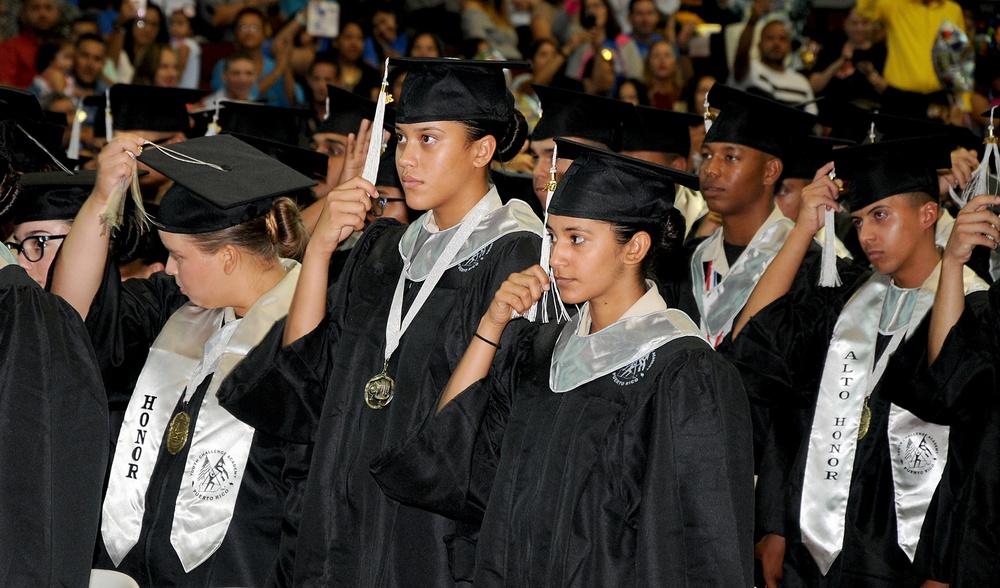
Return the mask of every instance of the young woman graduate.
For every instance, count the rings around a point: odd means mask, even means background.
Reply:
[[[164,197],[156,221],[169,256],[165,273],[121,283],[116,265],[107,262],[108,239],[101,217],[117,186],[131,178],[144,143],[138,136],[120,134],[101,152],[96,187],[81,209],[62,247],[53,277],[53,291],[67,299],[86,320],[105,377],[135,382],[113,458],[98,544],[97,566],[127,573],[143,585],[226,586],[262,586],[274,568],[282,537],[281,514],[289,486],[282,473],[304,455],[302,449],[253,430],[221,409],[214,394],[223,378],[288,310],[298,275],[299,263],[285,258],[299,253],[305,236],[293,201],[277,197],[308,189],[314,182],[231,136],[208,137],[146,150],[138,160],[175,181]]]
[[[103,473],[108,451],[108,411],[97,361],[82,321],[65,301],[43,290],[18,263],[16,254],[0,245],[0,363],[3,372],[0,383],[0,525],[0,586],[87,586],[90,575],[93,542],[98,530]],[[25,120],[41,120],[42,112],[35,97],[26,91],[4,88],[0,90],[0,222],[5,222],[21,193],[20,178],[11,164],[14,155],[11,148]]]
[[[227,379],[219,393],[224,406],[244,421],[292,441],[315,442],[296,545],[294,579],[296,585],[356,586],[446,586],[463,577],[473,556],[453,540],[458,522],[401,504],[384,496],[369,472],[369,463],[381,452],[401,441],[435,412],[438,397],[474,333],[497,288],[509,274],[539,258],[541,224],[528,205],[516,199],[503,206],[487,175],[491,160],[507,160],[519,151],[527,131],[505,84],[502,68],[524,69],[525,63],[414,59],[389,61],[408,68],[398,106],[396,162],[409,208],[430,211],[406,228],[392,219],[378,219],[365,230],[332,288],[328,283],[329,261],[339,242],[361,228],[378,192],[371,183],[356,177],[331,193],[305,253],[302,274],[290,313]],[[494,362],[502,372],[513,358],[514,341],[522,329],[510,329]]]
[[[480,586],[750,586],[753,476],[749,408],[736,371],[710,348],[686,313],[668,308],[649,276],[654,262],[680,252],[685,222],[671,204],[675,180],[697,189],[696,176],[579,144],[557,140],[559,152],[576,158],[553,194],[547,217],[552,245],[550,264],[563,301],[585,306],[568,324],[547,323],[520,347],[517,369],[503,373],[490,367],[511,325],[512,312],[525,313],[551,285],[544,269],[537,265],[513,275],[500,287],[440,400],[441,412],[419,434],[384,453],[372,468],[387,495],[469,522],[480,522],[474,585]]]

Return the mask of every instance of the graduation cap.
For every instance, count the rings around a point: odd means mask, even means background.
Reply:
[[[364,97],[334,86],[328,86],[327,117],[317,125],[315,133],[331,133],[343,135],[356,134],[363,119],[373,121],[375,116],[377,103]],[[394,123],[395,115],[392,110],[386,110],[384,116],[384,125],[391,127]]]
[[[794,148],[797,141],[810,134],[811,129],[818,121],[817,117],[803,110],[717,83],[710,90],[706,99],[712,108],[718,108],[720,112],[707,132],[704,143],[724,142],[747,146],[782,159],[794,156]]]
[[[163,147],[145,149],[138,160],[176,182],[164,196],[160,205],[157,223],[161,229],[171,233],[194,234],[213,232],[241,224],[262,216],[268,212],[275,197],[302,191],[315,185],[314,181],[232,136],[220,135],[193,139]]]
[[[794,151],[794,155],[782,161],[784,165],[782,176],[786,178],[812,180],[818,169],[833,160],[833,151],[839,147],[854,145],[850,140],[815,136],[808,136],[801,139]]]
[[[22,89],[4,86],[0,86],[0,120],[6,120],[11,119],[40,121],[45,119],[37,98],[31,92]]]
[[[548,214],[628,224],[658,222],[673,208],[676,183],[697,190],[699,186],[699,176],[557,137],[556,142],[560,157],[572,158],[573,162],[559,183],[548,206]]]
[[[642,125],[625,127],[621,147],[621,151],[649,151],[678,154],[687,157],[690,151],[690,138],[689,129],[702,123],[702,115],[685,113],[642,106],[636,107]]]
[[[328,156],[314,151],[283,143],[235,133],[231,134],[235,137],[302,174],[308,177],[325,176],[328,168]]]
[[[309,110],[274,106],[251,102],[222,101],[219,116],[219,123],[222,133],[235,134],[259,138],[295,146],[299,145],[299,136],[304,122],[311,114]]]
[[[17,122],[17,126],[11,134],[10,146],[12,165],[16,171],[25,172],[40,172],[48,170],[53,165],[65,170],[64,175],[68,173],[68,168],[76,167],[77,161],[68,157],[62,147],[62,141],[66,125],[47,122],[53,118],[45,115],[45,121],[25,120]],[[61,119],[65,124],[65,116],[57,113]]]
[[[375,183],[376,186],[384,186],[393,187],[403,191],[403,189],[396,165],[395,159],[396,151],[396,142],[391,140],[389,145],[381,156]]]
[[[938,192],[938,178],[936,170],[951,167],[950,153],[951,149],[943,136],[930,136],[895,140],[883,141],[836,150],[833,154],[837,176],[851,181],[848,197],[852,211],[858,211],[878,201],[895,195],[918,192],[935,196]]]
[[[191,127],[188,113],[187,105],[199,102],[208,92],[181,88],[166,88],[125,84],[116,84],[110,88],[106,95],[94,95],[84,99],[84,105],[97,107],[97,115],[94,121],[95,135],[107,134],[107,124],[105,119],[108,99],[110,99],[110,110],[112,117],[112,128],[116,130],[139,130],[159,132],[188,133]]]
[[[97,175],[97,171],[82,171],[71,174],[59,171],[52,172],[24,173],[20,179],[22,190],[15,204],[13,218],[14,225],[34,221],[67,220],[74,219],[93,188]]]
[[[393,58],[388,60],[389,67],[405,68],[408,72],[401,89],[395,122],[402,124],[436,121],[461,121],[465,120],[484,121],[507,124],[514,114],[514,99],[506,84],[503,69],[522,70],[530,69],[530,64],[522,61],[478,61],[443,58]]]
[[[616,150],[620,145],[623,127],[638,128],[644,125],[635,107],[630,103],[610,98],[546,86],[532,85],[542,104],[542,115],[530,137],[534,140],[549,139],[557,137],[574,137],[597,142]]]

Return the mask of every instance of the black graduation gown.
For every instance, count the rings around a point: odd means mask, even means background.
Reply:
[[[289,540],[282,532],[282,513],[286,500],[292,499],[287,478],[305,467],[302,461],[308,458],[303,446],[284,442],[257,431],[254,435],[232,519],[223,543],[208,560],[187,574],[169,541],[174,509],[190,447],[190,442],[175,456],[166,451],[166,430],[145,497],[146,506],[139,540],[116,569],[99,536],[95,566],[127,573],[143,586],[259,586],[264,584],[276,566],[280,541]],[[86,321],[104,374],[134,384],[143,366],[150,347],[171,314],[187,302],[172,277],[160,272],[147,279],[133,279],[120,283],[116,266],[108,264],[101,288],[92,305]],[[194,430],[203,399],[211,380],[209,374],[189,398],[190,430]],[[173,412],[180,412],[183,401],[179,400]]]
[[[917,375],[910,390],[895,402],[925,419],[946,424],[958,423],[978,431],[978,446],[966,449],[969,463],[968,480],[963,489],[955,511],[954,553],[951,568],[951,586],[958,588],[1000,586],[1000,510],[997,505],[1000,488],[1000,404],[996,397],[1000,382],[997,366],[1000,361],[1000,339],[997,328],[1000,323],[1000,286],[995,285],[989,290],[987,306],[979,314],[976,308],[968,307],[949,334],[934,364],[928,368],[926,349],[914,349],[900,363],[905,368],[915,367]]]
[[[60,298],[42,290],[21,268],[13,265],[0,268],[0,350],[3,367],[0,388],[0,586],[51,586],[86,587],[89,582],[93,541],[97,534],[101,504],[101,485],[107,453],[107,408],[95,357],[79,314]]]
[[[384,450],[413,432],[435,411],[438,396],[464,352],[498,287],[509,275],[537,263],[541,244],[537,235],[521,232],[501,237],[472,258],[446,271],[403,337],[387,368],[395,383],[395,396],[387,407],[375,411],[366,405],[363,392],[367,380],[382,371],[387,316],[402,263],[397,247],[405,228],[392,220],[379,220],[369,227],[356,244],[339,280],[330,288],[327,319],[311,333],[286,348],[280,348],[284,322],[278,323],[260,345],[228,376],[218,393],[223,406],[243,421],[291,441],[315,442],[304,501],[294,571],[296,586],[453,586],[473,557],[452,541],[457,522],[386,498],[369,473],[369,463]],[[495,364],[504,366],[513,360],[512,345],[524,328],[519,326],[506,332]],[[419,284],[407,282],[402,309],[406,311],[418,292]]]
[[[752,586],[751,522],[753,510],[749,412],[737,372],[702,341],[685,337],[668,342],[648,355],[647,369],[624,381],[619,370],[564,393],[553,393],[549,386],[549,368],[556,339],[565,325],[543,325],[513,375],[493,375],[470,388],[447,406],[420,434],[385,453],[372,469],[389,496],[457,518],[480,519],[475,586]]]
[[[889,587],[918,586],[928,578],[947,582],[953,541],[952,512],[967,466],[969,445],[977,434],[958,425],[951,429],[947,466],[927,511],[913,563],[897,544],[895,505],[888,436],[889,404],[908,392],[915,373],[889,367],[870,396],[871,421],[867,435],[857,443],[842,552],[824,577],[800,539],[799,517],[810,429],[814,418],[820,379],[836,320],[851,294],[865,282],[866,274],[829,293],[816,287],[816,292],[783,297],[756,315],[733,344],[729,356],[739,370],[750,395],[776,406],[789,407],[784,418],[774,418],[758,481],[757,537],[773,532],[787,538],[782,586],[856,586]],[[901,356],[927,345],[926,316],[920,328],[892,355],[890,367]],[[981,309],[985,297],[980,293],[967,296],[967,302]]]

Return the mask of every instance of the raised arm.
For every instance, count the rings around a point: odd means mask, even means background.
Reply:
[[[143,140],[136,135],[120,134],[99,153],[97,180],[93,191],[81,208],[60,250],[51,285],[52,292],[64,298],[85,320],[102,280],[110,241],[110,234],[101,223],[100,218],[114,192],[129,184],[134,166],[134,156],[140,153]]]
[[[738,83],[743,83],[749,74],[750,66],[750,54],[756,26],[761,17],[771,11],[771,0],[754,0],[751,6],[750,14],[745,27],[739,39],[733,63],[733,72],[734,80]]]
[[[439,401],[438,410],[440,410],[469,386],[487,376],[499,346],[499,342],[507,325],[512,319],[512,310],[522,315],[536,302],[540,300],[543,292],[549,289],[548,277],[544,269],[539,265],[535,265],[521,272],[513,274],[500,286],[487,312],[481,320],[474,337],[455,370],[452,374]]]
[[[288,314],[282,344],[287,346],[315,329],[326,315],[326,298],[328,286],[330,259],[340,243],[356,230],[363,230],[367,213],[371,206],[371,198],[379,197],[374,185],[360,177],[355,177],[336,188],[310,208],[316,207],[312,212],[319,212],[318,219],[305,252],[299,279]]]
[[[928,362],[933,363],[939,354],[948,334],[958,321],[965,308],[965,295],[963,281],[963,269],[976,246],[983,246],[994,250],[1000,237],[1000,217],[987,207],[1000,205],[1000,196],[980,195],[974,198],[961,210],[956,219],[943,255],[938,288],[933,307],[928,337]]]
[[[833,168],[833,164],[829,163],[816,172],[812,183],[803,189],[799,217],[781,249],[772,261],[756,286],[734,325],[731,337],[735,340],[743,328],[755,314],[788,292],[815,235],[823,225],[825,208],[832,208],[838,212],[842,209],[836,200],[840,189],[840,180],[831,180],[827,175]]]

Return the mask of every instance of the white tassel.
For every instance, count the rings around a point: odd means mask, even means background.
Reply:
[[[205,135],[206,137],[218,135],[221,131],[221,127],[219,124],[220,108],[221,108],[220,104],[221,100],[216,101],[212,120],[208,126]]]
[[[715,115],[710,111],[709,106],[709,99],[708,101],[709,92],[706,92],[705,99],[704,97],[703,104],[704,111],[703,115],[706,132],[710,131],[712,125],[715,118]]]
[[[135,156],[131,157],[131,172],[130,177],[123,177],[113,191],[104,211],[99,216],[101,227],[101,235],[115,232],[123,225],[126,193],[131,187],[133,199],[136,203],[136,214],[139,221],[139,229],[140,235],[148,226],[148,222],[144,223],[143,220],[148,218],[143,207],[141,194],[138,182],[138,177]]]
[[[75,175],[40,142],[19,124],[15,123],[17,128],[40,149],[64,172],[69,175]]]
[[[994,115],[996,107],[993,107],[990,112],[990,122],[988,128],[988,136],[984,138],[985,152],[979,166],[972,172],[969,183],[963,191],[961,198],[956,194],[953,188],[949,189],[951,196],[959,205],[963,206],[977,195],[986,194],[997,195],[997,187],[990,191],[990,181],[991,169],[1000,173],[1000,150],[998,150],[998,139],[994,134]]]
[[[68,159],[79,160],[81,127],[82,121],[86,116],[82,108],[82,97],[77,104],[77,108],[73,115],[73,120],[71,130],[71,136],[67,152]]]
[[[570,318],[561,299],[553,272],[549,264],[551,253],[551,242],[545,229],[548,225],[548,206],[551,202],[552,197],[556,187],[557,161],[557,146],[554,146],[551,162],[550,173],[550,180],[547,186],[547,196],[542,231],[541,254],[539,264],[547,272],[549,279],[550,291],[543,291],[541,300],[533,304],[523,316],[528,320],[534,322],[538,316],[538,308],[540,303],[542,310],[541,322],[546,323],[551,322],[548,313],[548,296],[552,294],[556,323]],[[514,312],[513,317],[517,319],[520,315]]]
[[[827,208],[824,213],[824,239],[821,263],[821,269],[819,285],[823,287],[838,287],[842,285],[842,281],[837,268],[837,260],[835,222],[835,211],[831,208]],[[829,175],[830,179],[835,179],[836,175],[832,170]]]
[[[385,59],[385,71],[379,95],[376,104],[376,110],[371,125],[371,134],[362,177],[374,184],[377,176],[383,143],[382,136],[383,132],[385,108],[387,103],[392,101],[391,95],[387,92],[388,86],[389,60]]]
[[[105,135],[107,143],[113,141],[113,122],[111,110],[110,89],[106,89],[105,94]]]
[[[330,115],[330,101],[329,92],[328,95],[325,100],[325,112],[323,117],[323,121],[325,121],[329,119]]]

